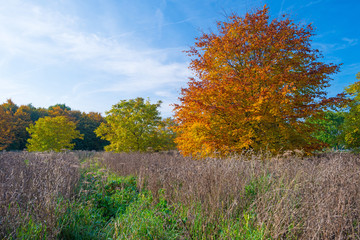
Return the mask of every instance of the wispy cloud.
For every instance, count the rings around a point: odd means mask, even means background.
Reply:
[[[66,65],[75,65],[85,69],[94,75],[107,75],[108,79],[99,82],[93,79],[88,82],[82,78],[81,82],[67,82],[70,94],[93,94],[97,92],[134,92],[138,93],[158,90],[160,92],[167,88],[176,86],[182,82],[186,82],[189,75],[186,62],[173,62],[170,56],[180,53],[182,49],[159,49],[143,46],[134,45],[130,34],[125,33],[124,39],[106,37],[98,33],[84,31],[81,27],[81,19],[67,14],[18,0],[13,0],[1,5],[0,10],[0,64],[12,65],[20,59],[26,66],[23,73],[28,74],[29,82],[21,82],[18,77],[13,75],[16,68],[12,72],[7,70],[7,76],[14,76],[10,79],[0,78],[1,87],[0,94],[12,91],[11,95],[23,93],[23,89],[33,85],[31,75],[28,71],[41,68],[45,71],[47,67],[55,68]],[[160,33],[164,23],[162,13],[160,9],[157,13],[158,29]],[[57,89],[46,89],[43,94],[50,94]],[[56,93],[52,95],[59,95],[66,98],[66,94]],[[2,69],[0,65],[0,73],[2,73]]]
[[[329,53],[340,50],[346,49],[350,47],[356,46],[359,42],[359,39],[342,38],[342,42],[338,43],[329,43],[313,42],[312,46],[315,48],[319,49],[321,52],[325,53]]]
[[[283,13],[283,8],[285,1],[286,0],[282,0],[280,8],[278,15],[278,18],[280,18]]]
[[[344,45],[349,46],[354,46],[358,44],[359,40],[360,39],[354,39],[346,38],[347,37],[341,39],[347,43]]]
[[[162,30],[164,22],[164,15],[161,9],[157,9],[156,12],[156,14],[155,14],[158,26],[159,37],[161,37],[162,33]]]
[[[309,7],[316,4],[320,3],[324,0],[318,0],[316,1],[311,1],[307,4],[303,7]]]

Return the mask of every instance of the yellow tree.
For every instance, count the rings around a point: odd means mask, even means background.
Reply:
[[[343,136],[345,143],[345,147],[349,148],[357,152],[360,152],[360,81],[357,81],[349,86],[345,89],[348,94],[351,101],[348,104],[348,110],[345,114],[345,117],[343,129]],[[357,79],[360,80],[360,71],[356,76]]]
[[[174,141],[174,140],[176,136],[175,132],[172,129],[174,128],[175,124],[174,120],[171,118],[166,118],[161,120],[161,121],[157,126],[153,134],[154,140],[152,148],[155,150],[172,150],[176,149],[176,145]]]
[[[250,149],[256,151],[267,149],[275,153],[290,149],[303,149],[308,152],[322,148],[322,143],[310,135],[316,128],[316,124],[305,121],[308,117],[317,115],[331,105],[342,102],[343,94],[333,98],[327,98],[325,88],[329,86],[330,75],[339,71],[339,65],[324,63],[318,60],[322,57],[318,50],[311,48],[310,38],[314,35],[312,25],[302,26],[287,18],[269,20],[268,8],[266,7],[252,14],[247,14],[243,17],[233,14],[226,21],[217,23],[218,32],[201,35],[187,52],[191,59],[190,68],[196,76],[190,79],[188,87],[181,90],[180,104],[175,105],[175,119],[178,125],[174,128],[177,134],[176,142],[180,151],[185,155],[204,156],[212,155],[216,152],[222,155]]]
[[[111,110],[106,113],[105,122],[100,125],[95,131],[96,135],[110,142],[109,146],[105,146],[106,151],[122,152],[141,151],[147,151],[148,149],[159,150],[167,150],[174,145],[170,143],[173,141],[173,134],[170,128],[171,123],[170,120],[166,120],[162,121],[158,108],[160,107],[161,101],[154,104],[151,104],[148,100],[146,101],[142,98],[135,98],[137,99],[123,100],[113,106]]]
[[[76,123],[69,121],[67,117],[63,116],[59,116],[55,117],[46,117],[38,119],[34,125],[32,123],[27,129],[30,135],[27,146],[28,151],[54,151],[58,152],[67,149],[72,149],[75,144],[71,141],[77,138],[83,139],[83,135],[78,131],[76,129]]]

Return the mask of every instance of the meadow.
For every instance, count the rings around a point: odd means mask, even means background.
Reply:
[[[220,159],[210,158],[200,161],[183,157],[176,152],[154,153],[118,153],[75,151],[62,153],[0,152],[0,239],[7,239],[359,239],[360,232],[360,157],[350,153],[323,153],[308,157],[295,153],[274,157],[267,154],[253,154],[249,153]]]

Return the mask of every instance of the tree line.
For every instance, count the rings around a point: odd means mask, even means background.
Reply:
[[[73,110],[64,104],[57,104],[48,108],[35,108],[31,104],[27,105],[18,106],[9,99],[0,106],[0,150],[13,150],[44,151],[81,150],[102,150],[118,152],[143,151],[155,151],[170,150],[175,148],[174,137],[174,133],[171,129],[174,123],[172,119],[168,118],[162,118],[158,109],[160,107],[161,101],[151,105],[150,100],[145,101],[142,97],[137,99],[123,100],[113,106],[111,110],[107,112],[105,118],[99,113],[92,112],[88,113]]]
[[[58,117],[63,117],[76,125],[76,130],[82,134],[82,138],[70,139],[73,143],[73,149],[78,150],[103,150],[108,143],[107,141],[97,137],[94,131],[104,120],[100,113],[93,112],[87,113],[74,110],[64,104],[58,104],[45,108],[36,108],[31,104],[18,106],[10,98],[6,102],[0,105],[0,150],[22,150],[26,149],[28,141],[30,137],[29,127],[37,123],[39,120]],[[51,126],[48,130],[54,130]]]

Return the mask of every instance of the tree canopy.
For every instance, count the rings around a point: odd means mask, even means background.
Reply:
[[[345,90],[349,95],[350,101],[347,106],[347,112],[345,113],[344,126],[343,125],[344,132],[344,136],[345,146],[356,151],[360,151],[360,81],[358,81],[348,86]],[[360,80],[360,72],[356,76],[357,79]]]
[[[27,129],[30,135],[27,146],[28,151],[54,151],[58,152],[67,149],[71,150],[75,144],[71,141],[77,138],[83,138],[83,136],[76,128],[76,124],[64,116],[59,116],[55,117],[46,117],[38,119],[35,124],[31,124]]]
[[[73,142],[75,143],[74,150],[103,150],[105,145],[110,144],[106,141],[101,139],[95,135],[94,131],[104,120],[100,113],[93,112],[87,113],[74,110],[64,104],[57,104],[48,108],[37,108],[30,104],[17,106],[10,98],[6,102],[0,105],[0,150],[25,150],[27,141],[29,138],[29,134],[26,129],[30,124],[34,124],[38,119],[47,116],[55,117],[58,116],[64,116],[75,123],[76,123],[76,129],[80,131],[80,133],[84,135],[84,139],[75,139]]]
[[[92,112],[88,113],[82,113],[77,121],[77,128],[84,137],[83,139],[75,139],[74,141],[75,145],[74,150],[98,150],[96,151],[104,150],[104,146],[108,145],[109,143],[108,141],[104,140],[99,137],[97,137],[94,131],[99,127],[101,123],[105,122],[104,118],[102,117],[100,113]]]
[[[308,119],[309,122],[317,125],[318,127],[316,131],[314,131],[313,136],[325,144],[323,147],[333,149],[344,149],[344,130],[343,128],[344,124],[344,120],[347,113],[342,111],[332,111],[328,110],[321,114],[321,117],[313,118]]]
[[[13,126],[12,125],[13,120],[12,116],[10,112],[1,107],[0,108],[0,150],[6,149],[12,142],[15,137],[15,136],[12,130]]]
[[[103,139],[110,141],[110,145],[106,146],[104,150],[118,152],[142,151],[146,151],[150,149],[155,150],[166,150],[173,147],[172,138],[172,131],[168,128],[169,120],[163,122],[158,109],[160,106],[161,100],[154,104],[151,104],[149,100],[146,101],[142,98],[135,98],[137,99],[126,100],[122,100],[117,104],[113,105],[112,109],[106,113],[105,122],[100,125],[94,132]]]
[[[251,14],[246,14],[243,18],[235,14],[229,16],[226,21],[218,21],[217,26],[217,32],[202,34],[187,52],[191,59],[190,68],[196,76],[189,80],[187,88],[181,90],[180,104],[175,105],[175,118],[177,125],[174,129],[177,134],[176,142],[180,151],[185,155],[202,156],[217,154],[224,155],[249,149],[256,151],[266,149],[276,153],[286,150],[302,149],[308,152],[321,148],[325,145],[311,134],[318,128],[315,122],[305,121],[310,117],[314,117],[331,106],[342,103],[344,96],[341,94],[333,98],[327,98],[325,88],[329,86],[330,75],[339,71],[339,65],[321,62],[322,56],[318,50],[311,48],[311,37],[315,34],[311,25],[303,26],[295,23],[287,17],[270,21],[267,6]]]

